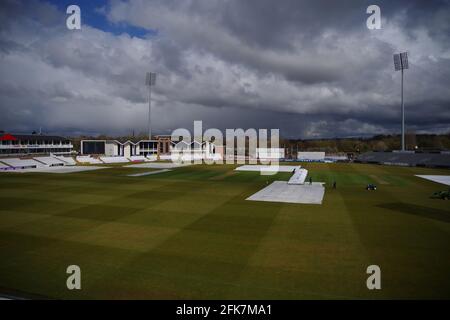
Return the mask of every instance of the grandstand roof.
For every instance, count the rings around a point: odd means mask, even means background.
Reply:
[[[149,140],[131,139],[122,139],[118,138],[120,139],[84,139],[80,141],[87,142],[113,142],[121,145],[130,144],[136,145],[142,142],[158,142],[158,140]]]
[[[0,141],[14,141],[18,140],[18,139],[10,134],[3,134],[5,135],[0,136]]]
[[[5,134],[1,136],[0,137],[0,141],[6,141],[27,140],[32,140],[36,141],[49,140],[67,140],[69,139],[59,136],[52,136],[32,134],[27,135],[25,134]]]

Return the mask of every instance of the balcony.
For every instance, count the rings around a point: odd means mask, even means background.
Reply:
[[[155,152],[155,153],[159,150],[156,148],[139,148],[139,150],[138,148],[139,152]]]
[[[0,144],[0,149],[14,150],[17,149],[42,149],[61,148],[73,148],[73,144],[44,144],[24,145],[4,145]]]

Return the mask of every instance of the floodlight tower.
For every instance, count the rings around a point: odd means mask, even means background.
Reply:
[[[409,68],[408,61],[408,57],[407,52],[403,52],[398,54],[394,54],[394,63],[395,71],[401,71],[401,106],[402,122],[401,143],[401,150],[405,152],[405,120],[404,99],[403,88],[404,74],[404,70]]]
[[[146,74],[146,79],[145,83],[149,88],[149,98],[148,96],[149,103],[148,122],[148,138],[150,141],[152,137],[151,128],[151,91],[153,86],[155,86],[156,82],[156,73],[148,72]]]

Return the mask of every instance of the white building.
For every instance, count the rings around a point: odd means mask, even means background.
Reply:
[[[0,134],[0,156],[7,156],[16,155],[18,156],[32,154],[70,154],[73,148],[72,142],[66,138],[58,136],[51,136],[36,134],[27,135],[21,134]]]
[[[180,159],[183,161],[188,161],[206,159],[211,159],[218,160],[222,158],[218,152],[216,155],[216,148],[214,144],[210,142],[202,142],[194,141],[190,143],[184,141],[174,142],[167,138],[162,136],[154,140],[142,140],[134,142],[130,140],[125,141],[111,140],[81,140],[81,155],[102,155],[111,157],[115,156],[129,158],[135,156],[158,156],[162,159],[167,160]]]
[[[80,153],[83,155],[95,154],[99,155],[112,156],[122,156],[128,158],[133,156],[142,155],[140,156],[154,155],[158,154],[159,140],[142,140],[135,142],[128,140],[123,142],[116,140],[82,140]]]
[[[321,162],[325,160],[325,152],[298,152],[297,155],[297,160],[300,161],[316,161]]]
[[[171,152],[171,156],[172,160],[190,161],[197,160],[207,159],[218,160],[222,160],[222,155],[216,151],[216,146],[211,142],[206,141],[200,142],[195,140],[192,142],[181,141],[177,142],[172,142]]]
[[[257,157],[258,159],[275,160],[277,160],[285,158],[285,149],[283,148],[258,148],[256,149]]]

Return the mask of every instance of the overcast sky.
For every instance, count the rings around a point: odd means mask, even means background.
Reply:
[[[147,90],[144,84],[146,70],[151,70],[159,74],[153,96],[153,114],[154,133],[170,134],[172,130],[181,127],[191,129],[194,120],[203,120],[205,128],[279,128],[281,136],[303,138],[359,136],[387,133],[398,133],[400,129],[400,73],[393,70],[393,52],[408,51],[410,67],[405,73],[405,97],[407,128],[416,132],[450,132],[450,1],[403,1],[247,0],[65,1],[36,1],[2,0],[0,6],[0,130],[25,133],[42,127],[44,132],[70,135],[83,134],[123,134],[146,131],[147,113]],[[66,6],[77,3],[81,8],[82,30],[68,30],[66,26]],[[366,26],[367,8],[372,3],[381,7],[382,30],[369,30]]]

